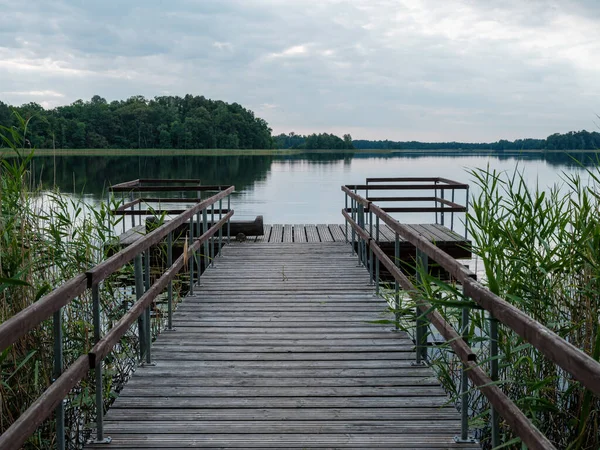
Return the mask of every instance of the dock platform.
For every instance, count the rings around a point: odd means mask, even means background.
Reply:
[[[303,228],[307,241],[300,246],[292,228],[273,226],[264,242],[232,242],[201,276],[201,285],[181,303],[174,315],[174,331],[163,331],[153,346],[153,365],[138,368],[105,417],[105,434],[113,438],[110,445],[89,445],[92,449],[223,448],[426,448],[430,449],[479,448],[473,444],[457,444],[453,439],[460,431],[460,417],[429,367],[412,365],[415,358],[414,345],[407,335],[375,322],[390,317],[384,299],[375,296],[367,271],[359,266],[349,247],[332,228]],[[313,239],[329,236],[329,241],[309,242],[309,232]],[[284,236],[292,236],[292,242],[283,242]]]
[[[253,242],[274,244],[285,243],[315,243],[346,242],[346,224],[265,224],[263,235],[257,236],[250,235],[245,237],[246,241]],[[408,224],[409,227],[435,244],[444,251],[455,258],[462,259],[471,257],[470,242],[457,233],[440,224]],[[380,236],[378,242],[384,250],[393,255],[394,250],[395,234],[387,224],[380,224]],[[134,243],[145,235],[145,225],[137,225],[119,236],[120,247],[125,247]],[[400,248],[401,254],[414,254],[414,247],[400,237]],[[349,239],[351,239],[351,229],[348,228]]]

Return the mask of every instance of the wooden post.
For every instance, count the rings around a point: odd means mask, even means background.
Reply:
[[[57,380],[62,373],[63,369],[63,344],[62,321],[62,308],[61,308],[53,314],[53,328],[54,350],[53,382]],[[65,450],[65,414],[64,399],[55,407],[56,427],[57,450]]]
[[[419,365],[424,364],[427,358],[427,334],[428,330],[427,319],[425,318],[418,305],[415,309],[416,319],[416,364]],[[420,283],[425,282],[420,275],[422,270],[426,275],[428,272],[428,255],[417,249],[416,259],[417,271],[417,282]]]
[[[172,280],[169,280],[168,287],[168,319],[167,330],[172,331],[173,329],[172,323],[173,303],[173,287]],[[167,239],[167,264],[169,270],[173,264],[172,258],[173,242],[173,232],[169,232]]]
[[[96,362],[94,370],[95,372],[95,386],[96,420],[97,430],[95,443],[111,443],[111,437],[104,437],[103,420],[104,415],[103,406],[103,391],[102,368],[103,362],[100,360]],[[94,331],[94,342],[97,343],[100,339],[101,324],[100,317],[100,308],[99,287],[97,283],[92,286],[93,325]]]

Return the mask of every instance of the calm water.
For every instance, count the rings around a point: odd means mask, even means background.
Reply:
[[[341,209],[344,204],[344,196],[340,189],[342,184],[362,184],[366,177],[441,176],[463,182],[472,182],[469,169],[489,166],[493,169],[512,171],[518,165],[524,171],[529,183],[546,187],[560,181],[563,173],[581,172],[585,170],[565,154],[545,157],[539,154],[511,155],[434,156],[423,154],[392,154],[354,153],[350,154],[312,153],[289,156],[223,156],[216,152],[215,156],[123,156],[91,157],[79,156],[57,157],[55,166],[52,157],[35,157],[35,170],[44,183],[51,185],[56,170],[56,183],[63,191],[83,193],[88,201],[93,203],[102,197],[107,185],[138,178],[200,178],[203,184],[236,185],[236,193],[232,204],[237,219],[248,219],[262,213],[266,223],[342,223]],[[429,221],[427,217],[404,217],[407,222]],[[581,153],[577,158],[587,161],[596,156]]]

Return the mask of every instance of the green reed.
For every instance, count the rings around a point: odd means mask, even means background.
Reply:
[[[595,359],[600,360],[600,174],[589,170],[584,181],[580,175],[564,175],[562,184],[544,190],[528,185],[522,172],[502,173],[488,169],[472,169],[471,175],[480,192],[471,202],[467,228],[473,240],[473,252],[483,265],[484,281],[488,288],[522,310]],[[598,449],[600,445],[600,400],[507,327],[499,325],[499,386],[558,448],[579,449]],[[420,292],[459,330],[459,305],[469,307],[471,320],[468,332],[470,343],[479,354],[479,361],[484,369],[489,370],[489,315],[477,308],[452,283],[442,283],[422,273],[425,282],[419,285]],[[459,362],[447,348],[431,352],[432,363],[448,391],[457,398],[459,390]],[[475,389],[470,392],[472,424],[486,447],[490,448],[489,402]],[[521,444],[505,423],[501,421],[501,442],[508,443],[504,448],[520,448]],[[404,308],[412,306],[405,301]]]
[[[21,125],[19,129],[0,127],[0,319],[3,322],[70,278],[84,272],[107,257],[116,238],[113,232],[123,218],[116,218],[109,212],[119,205],[118,201],[91,206],[84,204],[80,196],[66,194],[54,189],[49,191],[35,188],[31,167],[33,151],[27,147],[27,122],[17,115]],[[0,432],[5,431],[52,382],[53,345],[52,322],[50,318],[0,354]],[[91,296],[88,291],[63,308],[64,359],[65,369],[81,355],[87,353],[93,344]],[[94,423],[95,417],[93,372],[75,387],[66,400],[67,448],[81,448]],[[111,403],[119,389],[130,375],[137,362],[138,340],[136,331],[133,327],[105,360],[104,383],[105,409]],[[133,268],[129,265],[102,283],[100,290],[104,333],[121,317],[136,298],[132,288]],[[53,419],[49,418],[28,441],[25,448],[44,449],[53,447],[56,439]],[[153,324],[155,335],[160,327],[160,314]]]

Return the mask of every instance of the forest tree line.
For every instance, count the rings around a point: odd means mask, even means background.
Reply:
[[[139,96],[109,102],[96,94],[90,101],[78,100],[72,104],[49,109],[45,109],[37,103],[28,103],[17,107],[8,105],[0,101],[0,125],[8,126],[17,125],[17,119],[13,111],[26,119],[31,118],[28,130],[28,138],[32,147],[69,149],[106,148],[208,149],[213,148],[244,149],[319,149],[442,150],[462,151],[467,150],[519,151],[524,150],[600,150],[600,133],[583,130],[563,134],[555,133],[544,139],[518,139],[513,141],[503,140],[487,143],[435,142],[377,140],[353,140],[349,133],[341,137],[327,133],[300,135],[293,132],[272,136],[272,130],[264,119],[255,116],[253,112],[236,103],[229,104],[225,102],[187,94],[183,97],[175,96],[162,96],[149,99]]]
[[[163,96],[148,100],[141,96],[135,96],[123,101],[108,102],[97,94],[89,101],[78,100],[70,105],[62,106],[47,110],[35,102],[12,108],[0,101],[0,125],[16,125],[16,118],[12,112],[13,109],[23,117],[31,119],[27,134],[32,147],[43,148],[134,148],[191,149],[212,148],[257,149],[272,148],[271,130],[266,121],[255,116],[253,112],[236,103],[229,104],[222,101],[214,101],[201,96]]]
[[[564,134],[555,133],[544,139],[519,139],[512,141],[504,140],[488,143],[435,142],[403,141],[377,140],[353,140],[353,144],[356,149],[368,149],[441,150],[489,150],[500,151],[511,150],[515,151],[528,150],[600,150],[600,133],[583,130],[576,132],[572,131]]]

